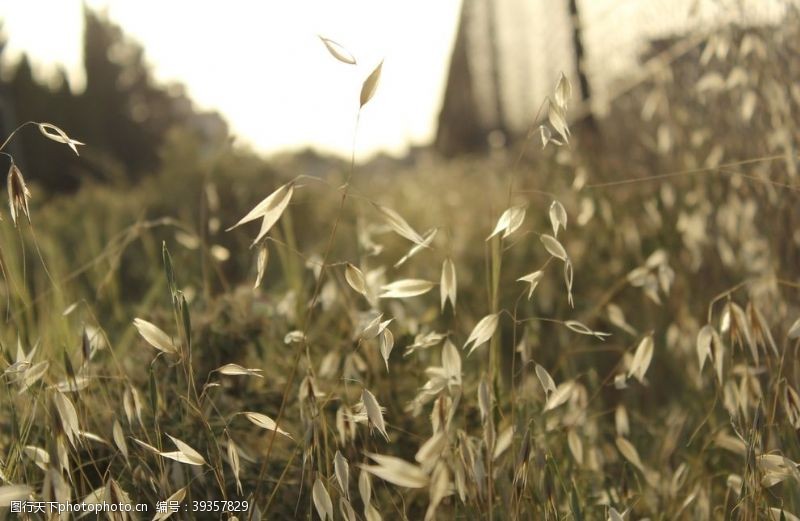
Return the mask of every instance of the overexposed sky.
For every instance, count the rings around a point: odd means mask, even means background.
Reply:
[[[409,144],[429,142],[433,138],[460,9],[461,0],[286,0],[229,0],[225,2],[202,2],[183,0],[85,0],[91,8],[106,9],[111,19],[145,47],[146,57],[159,81],[178,81],[186,85],[189,95],[201,108],[218,110],[228,121],[236,135],[262,153],[309,146],[349,156],[361,83],[381,59],[385,59],[381,81],[375,96],[362,112],[357,148],[361,157],[379,150],[402,153]],[[72,87],[82,88],[81,62],[82,13],[81,0],[0,0],[0,18],[7,41],[6,59],[17,59],[23,51],[33,59],[35,72],[44,76],[60,64],[66,67]],[[344,46],[359,60],[356,66],[339,63],[327,53],[317,34],[333,39]]]

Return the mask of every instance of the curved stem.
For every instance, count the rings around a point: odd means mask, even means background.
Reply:
[[[0,151],[3,151],[18,131],[19,131],[23,128],[28,125],[34,125],[38,123],[31,121],[27,121],[16,128],[11,132],[2,144],[0,144]]]
[[[303,325],[304,341],[299,343],[288,378],[284,387],[280,408],[275,420],[276,424],[280,424],[287,405],[289,392],[293,384],[304,347],[306,356],[309,360],[309,367],[311,367],[308,343],[306,339],[309,324],[322,287],[322,283],[326,274],[328,266],[328,259],[332,250],[336,235],[342,216],[350,185],[355,169],[355,157],[356,139],[360,118],[361,108],[357,114],[353,138],[350,169],[342,190],[342,195],[339,206],[326,247],[322,262],[322,268],[316,283],[312,298],[307,310],[305,320]],[[273,430],[270,436],[266,454],[259,473],[258,488],[260,489],[270,458],[277,431]],[[276,486],[276,491],[280,487],[281,481]],[[258,489],[254,497],[258,497]]]

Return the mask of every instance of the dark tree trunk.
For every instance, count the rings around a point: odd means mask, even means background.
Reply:
[[[576,71],[578,79],[580,95],[583,102],[588,102],[591,95],[590,90],[590,86],[586,75],[584,66],[585,62],[585,55],[582,34],[582,29],[577,0],[568,0],[570,19],[572,26],[572,37],[575,56]]]
[[[572,37],[575,60],[576,71],[581,102],[588,108],[586,115],[578,124],[584,132],[580,132],[586,136],[589,144],[596,144],[598,141],[598,126],[589,106],[591,95],[590,86],[585,68],[585,51],[583,43],[582,26],[577,0],[568,0],[570,19],[572,27]]]

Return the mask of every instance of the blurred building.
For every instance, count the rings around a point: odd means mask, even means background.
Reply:
[[[464,0],[437,132],[436,147],[443,154],[450,155],[487,148],[489,140],[502,143],[502,135],[511,138],[525,134],[546,97],[550,95],[562,71],[573,83],[573,115],[603,115],[612,99],[626,90],[628,81],[642,71],[640,57],[650,46],[650,41],[670,39],[707,30],[722,24],[737,23],[744,25],[774,23],[779,22],[789,6],[797,6],[797,0]],[[580,106],[582,91],[590,96],[585,106]],[[584,75],[586,85],[581,89],[580,74]]]

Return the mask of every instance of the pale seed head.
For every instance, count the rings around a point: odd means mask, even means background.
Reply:
[[[13,162],[8,173],[7,181],[10,211],[14,223],[16,226],[18,212],[22,211],[30,222],[30,218],[28,204],[28,200],[31,195],[20,170]]]

